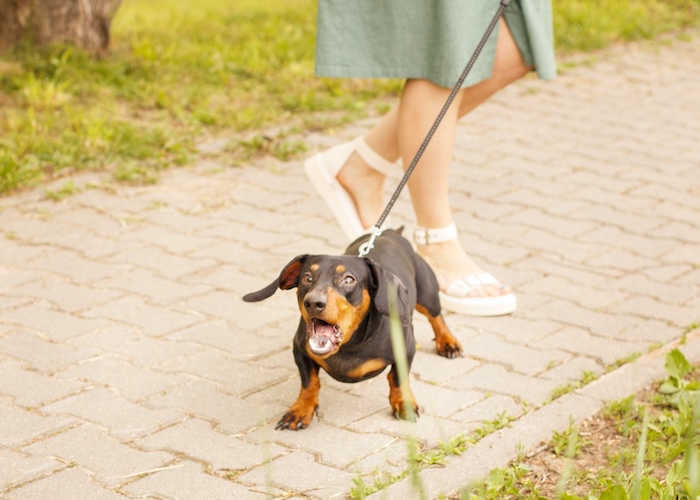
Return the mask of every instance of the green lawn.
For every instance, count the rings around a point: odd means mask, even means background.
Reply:
[[[343,80],[314,78],[313,61],[316,0],[238,0],[234,2],[219,0],[125,0],[113,21],[111,54],[95,60],[70,47],[56,47],[46,51],[18,50],[0,58],[0,194],[86,169],[110,171],[117,180],[152,182],[160,169],[194,160],[197,154],[193,147],[196,137],[219,134],[231,139],[227,162],[235,164],[263,151],[284,158],[304,151],[304,143],[289,139],[294,133],[331,127],[386,109],[386,99],[399,93],[401,82],[392,80]],[[556,0],[555,5],[556,46],[559,54],[599,49],[617,41],[650,38],[660,33],[700,25],[700,0]]]

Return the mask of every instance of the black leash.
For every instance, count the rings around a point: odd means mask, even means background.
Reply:
[[[361,246],[359,256],[363,257],[367,255],[373,247],[376,237],[381,234],[381,228],[416,166],[423,154],[434,134],[474,64],[503,13],[508,6],[511,0],[501,0],[499,8],[475,50],[475,51],[452,90],[436,119],[402,178],[384,210],[377,222],[370,230],[370,239]]]

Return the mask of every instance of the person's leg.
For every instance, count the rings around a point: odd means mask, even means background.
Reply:
[[[384,208],[383,190],[385,175],[366,164],[358,153],[353,153],[339,172],[337,177],[338,181],[347,191],[353,199],[361,222],[365,228],[369,228],[376,223]],[[393,162],[399,158],[400,154],[397,135],[398,123],[398,105],[384,115],[380,120],[364,137],[368,146],[384,159]]]
[[[526,67],[504,20],[501,18],[493,72],[490,78],[460,92],[456,100],[459,104],[457,115],[459,119],[478,106],[503,87],[525,75],[531,69]],[[338,174],[338,180],[354,200],[364,227],[369,228],[376,222],[384,207],[382,196],[384,180],[384,175],[365,164],[358,154],[353,154]],[[399,158],[401,151],[399,145],[399,106],[395,106],[364,136],[367,144],[382,157],[392,162]],[[424,119],[431,120],[418,144],[422,143],[426,133],[449,94],[449,89],[440,102],[431,103],[434,108],[428,111],[433,114]],[[416,98],[420,105],[421,96],[420,89]],[[404,160],[406,167],[412,159],[412,155],[408,161]]]
[[[453,222],[448,200],[449,184],[449,170],[452,159],[455,133],[458,119],[486,100],[497,91],[526,74],[528,70],[503,20],[501,20],[493,77],[474,86],[464,89],[457,95],[454,105],[448,111],[408,182],[409,188],[418,226],[431,229],[445,227]],[[450,89],[443,88],[424,80],[409,80],[401,97],[398,118],[398,137],[404,164],[409,163],[422,143],[439,110],[449,95]],[[466,276],[483,272],[466,254],[457,239],[445,242],[419,246],[418,251],[432,267],[443,290],[452,283]],[[475,293],[486,295],[508,294],[509,290],[498,285],[480,287]]]

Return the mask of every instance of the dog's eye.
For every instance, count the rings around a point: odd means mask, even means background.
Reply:
[[[346,285],[351,285],[355,283],[356,281],[355,277],[354,277],[350,275],[343,276],[342,283]]]
[[[309,284],[313,282],[313,278],[311,274],[309,273],[305,273],[302,277],[303,284],[304,283]]]

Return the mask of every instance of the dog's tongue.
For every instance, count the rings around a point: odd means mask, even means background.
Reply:
[[[339,333],[337,328],[332,325],[322,322],[315,322],[312,334],[308,340],[310,349],[316,354],[322,355],[331,351],[339,341]]]

